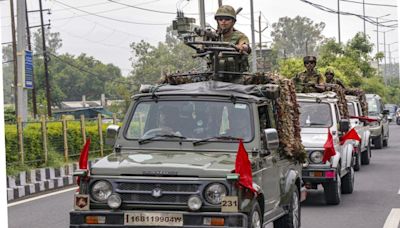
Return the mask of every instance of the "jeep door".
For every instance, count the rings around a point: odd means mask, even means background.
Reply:
[[[277,165],[278,160],[276,151],[267,151],[264,147],[263,137],[261,137],[260,147],[262,151],[263,150],[259,158],[260,159],[258,164],[261,180],[261,186],[264,192],[265,196],[265,216],[272,216],[273,210],[279,205],[280,201],[280,178],[279,169]],[[259,130],[262,135],[263,129],[270,128],[275,128],[275,121],[273,117],[273,114],[271,105],[263,105],[258,107],[258,112]]]

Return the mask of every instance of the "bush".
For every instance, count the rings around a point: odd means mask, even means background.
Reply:
[[[6,152],[7,174],[12,175],[25,170],[48,166],[54,167],[61,166],[64,162],[64,146],[62,122],[56,121],[47,123],[47,137],[48,161],[45,165],[45,156],[43,147],[42,128],[40,123],[36,122],[25,123],[23,128],[24,164],[21,164],[18,143],[17,124],[5,124],[5,134]],[[77,161],[79,158],[80,152],[83,145],[83,138],[81,132],[79,121],[67,121],[68,156],[70,161]],[[86,138],[91,138],[90,153],[89,151],[90,157],[96,157],[100,156],[100,143],[97,124],[97,121],[85,121]],[[108,124],[103,124],[102,128],[103,136],[103,144],[105,141],[105,135]],[[104,155],[111,153],[111,147],[104,145]]]

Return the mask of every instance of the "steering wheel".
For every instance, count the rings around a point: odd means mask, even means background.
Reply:
[[[166,134],[170,134],[175,135],[175,133],[172,129],[158,128],[154,128],[149,130],[143,134],[142,138],[145,138],[157,135],[158,134],[162,135]]]

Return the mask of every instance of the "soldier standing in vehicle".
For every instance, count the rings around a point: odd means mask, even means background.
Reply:
[[[249,40],[247,36],[243,33],[235,29],[234,25],[236,21],[236,12],[232,6],[226,5],[222,5],[217,11],[215,15],[215,19],[218,23],[218,27],[217,32],[221,34],[224,42],[230,42],[236,45],[237,49],[241,52],[245,52],[250,54],[251,50],[249,44]]]
[[[320,88],[319,90],[316,86],[321,85],[324,83],[324,79],[322,75],[318,72],[315,69],[316,64],[318,59],[314,56],[305,56],[303,59],[304,65],[306,69],[307,70],[296,75],[293,79],[293,81],[296,87],[296,92],[300,93],[319,92]]]
[[[345,87],[341,80],[334,77],[335,76],[334,71],[333,69],[329,68],[325,71],[325,73],[326,83],[331,84],[335,84],[339,85],[344,89]]]

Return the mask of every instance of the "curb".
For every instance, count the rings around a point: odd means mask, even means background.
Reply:
[[[21,172],[15,176],[7,176],[7,200],[8,202],[27,196],[71,185],[76,184],[76,178],[73,177],[73,173],[78,167],[78,161],[58,168],[41,168],[28,171]],[[89,168],[93,167],[92,166],[98,159],[93,161],[89,161]]]

